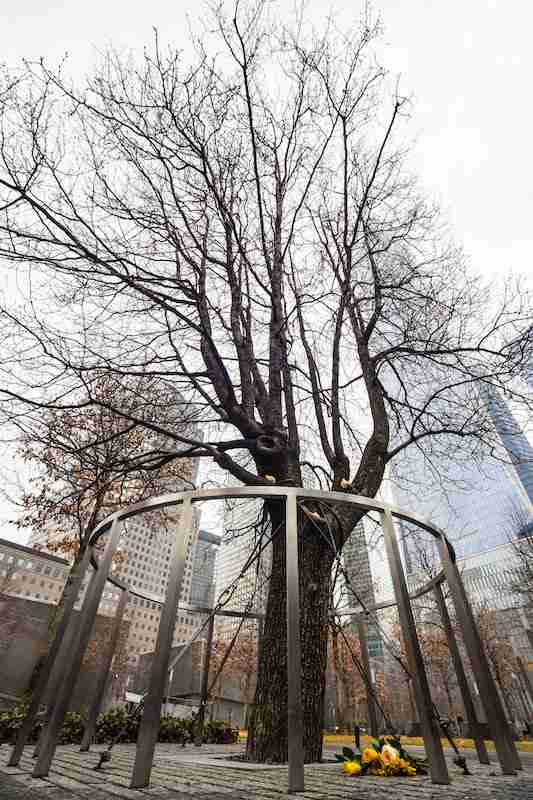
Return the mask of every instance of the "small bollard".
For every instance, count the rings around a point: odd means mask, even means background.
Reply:
[[[354,725],[354,730],[355,746],[359,751],[360,749],[360,726],[357,724]]]
[[[100,753],[100,759],[98,763],[94,768],[95,771],[101,770],[104,764],[110,762],[111,760],[111,753],[108,751],[110,750],[106,750]]]

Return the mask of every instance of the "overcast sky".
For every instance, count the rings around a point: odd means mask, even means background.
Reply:
[[[416,141],[415,165],[427,193],[443,206],[456,240],[463,245],[473,267],[487,273],[530,272],[533,206],[533,184],[531,169],[533,47],[530,43],[533,9],[525,0],[395,0],[374,3],[375,12],[380,11],[385,27],[382,61],[394,73],[401,73],[401,92],[414,98],[411,132]],[[154,25],[165,39],[179,46],[187,42],[187,14],[194,18],[202,4],[197,0],[90,0],[3,0],[0,33],[0,55],[12,67],[24,57],[57,60],[67,51],[71,57],[73,70],[83,74],[97,58],[97,51],[111,43],[120,49],[139,48],[150,41]],[[357,3],[341,0],[331,3],[309,0],[306,13],[316,22],[330,10],[337,10],[344,21],[356,22],[361,10]],[[0,536],[16,539],[16,533],[3,525]]]

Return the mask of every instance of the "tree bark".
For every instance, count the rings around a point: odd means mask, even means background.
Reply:
[[[258,680],[249,726],[247,749],[247,759],[260,762],[285,763],[288,755],[287,707],[286,585],[284,509],[279,503],[268,505],[274,529],[281,525],[272,542],[272,570],[267,605],[263,638],[258,670]],[[323,720],[331,573],[334,556],[330,543],[315,529],[298,517],[299,541],[300,628],[302,656],[302,698],[304,729],[304,758],[306,763],[321,761],[322,752]]]

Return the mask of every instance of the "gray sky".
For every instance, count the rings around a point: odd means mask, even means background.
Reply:
[[[437,200],[444,209],[455,239],[463,245],[473,268],[489,274],[530,271],[533,209],[533,183],[531,172],[532,103],[533,49],[530,44],[533,10],[524,0],[383,0],[373,5],[381,13],[385,27],[382,61],[394,73],[401,73],[400,90],[414,99],[411,133],[415,140],[414,165],[429,196]],[[97,51],[111,43],[119,49],[140,48],[151,39],[153,26],[157,26],[163,39],[184,46],[188,40],[187,14],[194,18],[202,4],[197,0],[90,0],[3,0],[0,52],[5,63],[14,66],[24,57],[57,60],[66,52],[70,53],[73,71],[83,74],[97,58]],[[347,0],[329,3],[309,0],[306,14],[316,22],[331,9],[349,24],[357,21],[360,6]],[[2,524],[0,536],[17,539],[15,530]]]
[[[411,129],[416,139],[416,168],[428,192],[443,205],[457,240],[463,243],[474,267],[492,272],[529,269],[533,191],[529,156],[532,124],[531,83],[533,72],[533,49],[530,44],[533,10],[522,0],[383,0],[374,3],[375,12],[380,11],[385,27],[383,59],[391,71],[401,73],[401,91],[413,97],[415,105]],[[187,15],[194,19],[202,5],[200,0],[90,0],[4,0],[2,7],[4,20],[0,30],[0,52],[8,64],[15,64],[21,57],[58,59],[68,51],[76,70],[84,73],[96,57],[96,51],[111,43],[121,48],[140,48],[151,39],[153,25],[159,28],[162,37],[179,45],[188,42]],[[307,13],[316,23],[332,8],[348,25],[358,18],[360,6],[350,0],[308,0]]]

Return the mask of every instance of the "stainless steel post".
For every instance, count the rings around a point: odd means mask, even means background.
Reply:
[[[207,631],[207,636],[205,650],[205,656],[203,664],[201,685],[200,692],[200,706],[195,727],[194,742],[195,746],[200,747],[203,741],[206,705],[208,700],[209,674],[214,628],[215,616],[211,615],[208,622]]]
[[[70,586],[66,585],[61,598],[62,608],[52,641],[40,669],[36,685],[32,693],[31,700],[26,715],[17,735],[16,741],[10,756],[8,766],[17,766],[19,762],[26,744],[32,732],[39,709],[43,701],[56,662],[67,664],[66,659],[63,654],[68,643],[68,632],[74,630],[73,609],[82,586],[83,580],[90,560],[90,548],[87,548],[80,562],[77,566],[77,571]],[[51,694],[52,698],[56,692],[52,690]]]
[[[127,590],[122,590],[114,619],[107,651],[105,655],[95,689],[93,699],[89,711],[80,748],[80,752],[84,752],[88,751],[93,740],[95,734],[97,718],[100,712],[112,664],[120,634],[121,626],[129,594]]]
[[[144,788],[149,785],[154,753],[159,730],[161,708],[165,687],[175,626],[176,617],[181,591],[187,549],[192,527],[192,503],[188,496],[182,502],[179,528],[175,540],[164,606],[162,608],[149,685],[137,741],[133,773],[130,788]]]
[[[491,764],[479,723],[459,649],[440,584],[435,584],[434,593],[437,605],[447,639],[448,645],[454,666],[466,716],[475,745],[479,762],[483,764]]]
[[[527,723],[529,719],[529,711],[527,703],[526,704],[525,694],[521,680],[519,674],[514,674],[515,682],[515,690],[514,695],[517,700],[520,707],[521,707],[523,716],[522,720],[523,724]]]
[[[286,571],[287,593],[287,662],[288,684],[288,793],[304,792],[303,715],[301,697],[301,650],[300,625],[299,570],[297,512],[297,494],[289,488],[286,501]]]
[[[439,730],[433,712],[433,707],[423,659],[418,638],[404,573],[402,566],[398,544],[395,535],[391,511],[387,510],[381,513],[386,550],[394,588],[403,639],[406,649],[416,701],[432,782],[438,784],[450,784],[450,778],[445,760]]]
[[[39,743],[39,752],[33,772],[33,777],[47,777],[64,720],[79,673],[87,645],[90,638],[98,608],[110,568],[113,557],[118,545],[122,528],[121,523],[114,520],[104,551],[85,598],[77,623],[79,630],[72,652],[68,654],[69,662],[68,668],[65,672],[62,684],[58,691],[57,699],[47,724],[41,735]]]
[[[519,669],[520,674],[528,697],[530,708],[533,708],[533,687],[531,679],[529,672],[526,667],[524,661],[522,657],[517,655],[516,658]]]
[[[357,624],[358,635],[360,646],[362,664],[365,672],[365,682],[367,705],[370,729],[371,734],[374,738],[379,736],[377,712],[374,696],[374,687],[372,678],[368,650],[366,632],[366,624],[360,620]]]
[[[264,618],[257,618],[256,661],[255,666],[256,682],[258,678],[263,637],[264,623]],[[254,702],[253,700],[251,705],[247,704],[245,714],[244,727],[248,732],[251,717],[254,707]],[[254,692],[254,698],[255,700],[255,690]]]
[[[166,687],[164,695],[165,703],[163,706],[163,713],[166,714],[170,713],[170,707],[169,698],[171,694],[172,685],[174,677],[174,669],[173,667],[168,670],[166,682]]]
[[[480,698],[502,770],[503,774],[514,774],[516,769],[522,769],[512,738],[500,696],[490,670],[479,633],[473,615],[457,566],[452,560],[447,544],[443,539],[439,538],[438,545],[441,561],[455,609],[458,622],[463,634],[463,639],[478,688]]]

